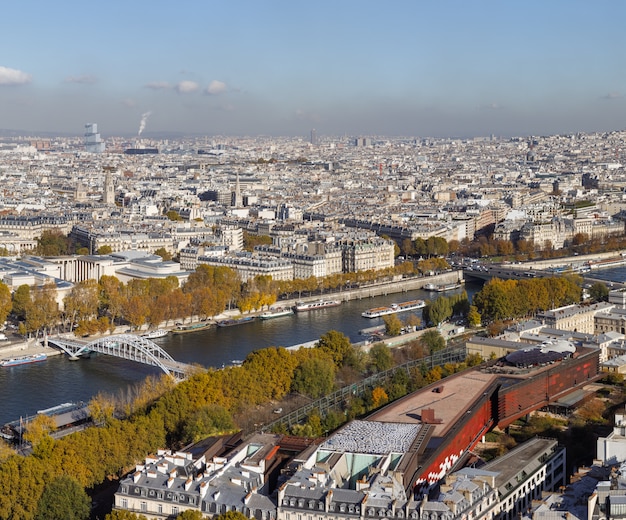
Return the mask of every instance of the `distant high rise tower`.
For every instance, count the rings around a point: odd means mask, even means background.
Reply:
[[[115,203],[115,193],[113,181],[112,176],[110,171],[108,171],[105,177],[104,188],[102,200],[104,204],[110,205]]]
[[[105,143],[101,139],[100,135],[98,132],[96,122],[91,124],[85,124],[85,132],[84,136],[85,140],[85,148],[87,152],[96,153],[100,153],[104,152],[105,148]]]
[[[240,181],[239,176],[239,172],[237,172],[235,188],[234,192],[232,192],[231,197],[231,206],[234,206],[236,208],[242,208],[242,199]]]
[[[317,136],[315,128],[311,130],[310,140],[311,144],[316,145],[318,144]]]

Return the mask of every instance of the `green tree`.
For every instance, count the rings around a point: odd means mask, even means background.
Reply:
[[[370,366],[375,372],[381,372],[389,369],[393,367],[395,363],[390,349],[383,343],[377,343],[371,347],[369,352]]]
[[[64,235],[58,230],[46,230],[42,232],[41,237],[37,238],[37,242],[36,253],[42,256],[59,256],[68,254],[69,248],[69,242],[68,237]]]
[[[445,340],[441,334],[437,330],[433,329],[429,329],[422,334],[419,339],[420,343],[427,347],[430,354],[442,349],[446,346]]]
[[[335,330],[331,330],[320,337],[320,339],[317,344],[317,348],[329,354],[332,358],[336,366],[340,368],[345,365],[353,365],[356,359],[356,355],[348,337],[344,334]]]
[[[112,253],[113,251],[111,246],[107,245],[103,245],[98,248],[97,253],[99,255],[108,255]]]
[[[147,517],[144,515],[139,515],[133,512],[125,510],[114,510],[105,516],[105,520],[147,520]]]
[[[589,293],[591,298],[595,301],[599,302],[608,300],[609,290],[605,283],[601,282],[595,282],[589,289]]]
[[[437,326],[451,317],[453,313],[453,309],[449,298],[444,296],[440,296],[433,302],[427,305],[423,312],[423,316],[427,319],[430,324]]]
[[[164,261],[168,261],[172,259],[172,254],[164,248],[162,247],[155,250],[154,254],[161,257]]]
[[[185,426],[184,431],[185,441],[188,443],[194,443],[206,437],[218,435],[230,432],[236,429],[235,424],[231,415],[225,408],[217,404],[213,404],[201,408],[190,418]]]
[[[26,284],[21,285],[14,291],[12,299],[12,311],[15,316],[19,319],[25,319],[26,315],[26,310],[31,301],[30,286]]]
[[[336,368],[331,358],[310,358],[304,360],[295,370],[292,386],[292,390],[300,394],[308,396],[314,399],[324,396],[331,392],[334,386],[335,373]]]
[[[200,510],[192,509],[188,509],[183,512],[176,517],[176,520],[204,520],[205,517]],[[245,515],[241,515],[246,519]]]
[[[172,221],[182,221],[183,219],[177,211],[173,210],[170,210],[166,212],[166,214],[167,218]]]
[[[214,517],[214,520],[250,520],[243,513],[236,511],[230,511],[223,513],[218,516]]]
[[[89,519],[91,508],[91,500],[81,485],[74,479],[66,475],[61,475],[46,485],[40,498],[34,518],[36,520],[85,520]]]

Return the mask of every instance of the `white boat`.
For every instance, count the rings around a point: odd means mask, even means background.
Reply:
[[[296,312],[308,311],[330,307],[333,307],[341,305],[341,300],[322,300],[310,302],[303,302],[301,301],[296,303],[295,308]]]
[[[361,315],[366,318],[375,318],[391,314],[415,310],[422,308],[426,305],[424,300],[414,300],[396,304],[395,303],[388,307],[383,307],[373,308],[363,312]]]
[[[259,319],[266,320],[285,316],[294,314],[292,308],[284,308],[280,307],[278,308],[270,309],[264,312],[259,315]]]
[[[461,283],[452,283],[450,284],[445,284],[437,286],[436,291],[439,292],[444,292],[457,289],[461,287]]]
[[[145,333],[140,336],[147,339],[154,339],[163,337],[168,335],[169,331],[164,329],[155,329],[157,330],[150,331]]]
[[[47,354],[43,353],[40,353],[27,356],[23,356],[4,360],[0,361],[0,367],[9,367],[16,366],[33,363],[44,361],[47,359]]]

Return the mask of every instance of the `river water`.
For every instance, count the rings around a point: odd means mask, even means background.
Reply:
[[[316,340],[330,330],[340,331],[350,338],[353,343],[365,339],[358,333],[362,329],[384,324],[381,318],[365,319],[360,314],[367,309],[415,299],[435,299],[438,294],[420,290],[407,292],[343,302],[342,306],[317,310],[264,321],[259,320],[246,324],[225,328],[216,328],[180,335],[171,335],[155,340],[164,349],[177,361],[199,364],[206,367],[219,367],[230,364],[234,360],[243,360],[252,351],[272,346],[290,346]],[[133,362],[102,355],[71,362],[65,355],[50,356],[45,362],[0,369],[0,425],[13,420],[35,414],[39,410],[67,402],[86,401],[98,393],[113,395],[129,392],[148,375],[159,375],[158,369]],[[480,284],[467,283],[465,288],[470,297],[481,288]],[[421,310],[414,312],[421,316]]]

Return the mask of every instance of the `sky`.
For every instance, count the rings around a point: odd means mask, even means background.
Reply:
[[[308,136],[313,128],[318,135],[446,137],[546,135],[619,130],[626,128],[626,3],[621,0],[527,0],[522,2],[467,0],[312,0],[94,0],[5,0],[0,11],[0,129],[82,135],[86,123],[96,123],[103,137],[175,132],[187,135],[278,136]]]

